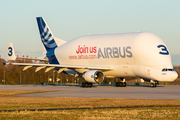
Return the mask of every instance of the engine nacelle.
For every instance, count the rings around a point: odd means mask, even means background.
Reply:
[[[82,77],[83,79],[84,77],[85,81],[89,82],[90,83],[101,83],[104,79],[104,75],[101,71],[97,70],[90,70],[86,72],[85,72]]]

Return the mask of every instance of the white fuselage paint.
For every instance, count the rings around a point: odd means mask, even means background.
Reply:
[[[166,71],[166,74],[162,72],[162,68],[173,68],[171,61],[171,57],[166,45],[159,37],[154,34],[147,32],[143,32],[141,33],[136,33],[116,34],[94,35],[83,36],[72,40],[55,49],[55,54],[60,64],[71,65],[97,66],[106,66],[113,69],[112,71],[105,71],[103,72],[106,77],[141,77],[147,79],[161,81],[174,81],[177,77],[177,73],[174,71]],[[164,53],[168,52],[169,54],[160,54],[160,52]]]

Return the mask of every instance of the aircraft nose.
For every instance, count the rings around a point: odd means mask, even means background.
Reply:
[[[178,76],[177,72],[175,71],[174,70],[171,74],[171,76],[172,80],[176,80]]]

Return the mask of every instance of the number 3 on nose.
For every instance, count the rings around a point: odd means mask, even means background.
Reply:
[[[164,55],[169,55],[169,53],[167,49],[164,45],[159,45],[156,47],[161,48],[161,51],[158,53]]]

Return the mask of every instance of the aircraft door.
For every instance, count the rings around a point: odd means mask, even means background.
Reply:
[[[145,67],[145,73],[148,78],[153,78],[151,79],[156,78],[158,77],[158,71],[156,69],[149,67]]]

